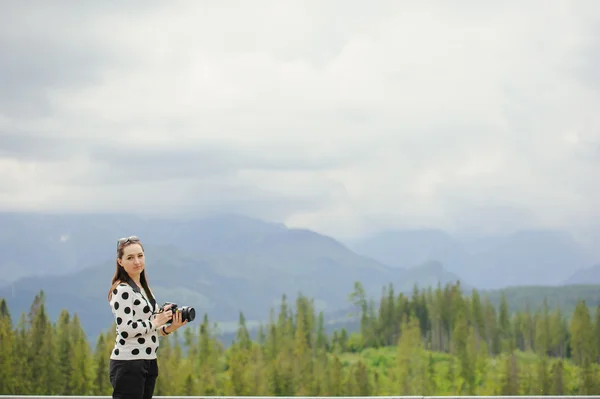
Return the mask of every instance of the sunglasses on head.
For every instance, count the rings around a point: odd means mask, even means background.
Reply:
[[[136,236],[132,236],[128,237],[120,238],[117,242],[117,248],[118,248],[123,245],[131,243],[135,243],[140,241],[138,237]]]

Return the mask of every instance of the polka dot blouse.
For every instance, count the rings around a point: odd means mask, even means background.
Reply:
[[[153,314],[153,309],[145,297],[139,292],[134,291],[129,284],[121,283],[114,289],[110,302],[111,309],[115,318],[116,324],[116,337],[115,344],[110,358],[117,360],[150,359],[155,359],[157,350],[159,345],[158,338],[159,334],[153,322],[157,314]]]

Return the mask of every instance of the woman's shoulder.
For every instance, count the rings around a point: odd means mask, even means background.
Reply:
[[[124,282],[120,281],[118,281],[113,284],[113,288],[112,293],[114,295],[121,295],[125,293],[129,294],[133,291],[132,287],[128,284]]]

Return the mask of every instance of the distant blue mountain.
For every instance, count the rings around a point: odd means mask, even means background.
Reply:
[[[277,307],[283,293],[293,301],[299,292],[314,299],[317,309],[329,313],[348,307],[348,295],[352,290],[355,281],[361,281],[369,295],[378,298],[383,286],[393,283],[397,291],[410,293],[414,285],[425,287],[458,280],[457,276],[448,272],[439,264],[430,264],[409,270],[389,266],[375,260],[356,254],[334,239],[305,229],[289,229],[280,224],[267,223],[238,215],[225,215],[195,220],[147,219],[114,215],[82,215],[77,217],[66,215],[9,215],[3,219],[9,221],[20,234],[11,236],[6,229],[0,244],[4,248],[18,248],[2,259],[3,275],[11,271],[19,272],[20,278],[11,275],[11,282],[0,289],[0,297],[6,298],[13,318],[27,310],[39,289],[45,291],[49,314],[54,319],[63,308],[79,314],[85,331],[94,335],[113,321],[105,298],[115,266],[116,237],[135,234],[140,236],[147,250],[148,277],[160,302],[171,301],[196,307],[199,314],[207,312],[212,320],[235,321],[242,310],[248,320],[267,320],[270,307]]]
[[[594,266],[576,271],[574,274],[564,281],[565,286],[566,285],[582,284],[589,285],[600,284],[600,262]]]
[[[349,247],[356,252],[392,266],[407,268],[429,261],[438,261],[443,264],[445,269],[460,276],[464,282],[482,289],[492,289],[522,285],[556,285],[561,284],[578,270],[587,267],[597,260],[581,248],[569,234],[560,231],[544,230],[517,231],[511,234],[495,237],[487,237],[467,242],[461,241],[442,231],[431,229],[429,230],[404,230],[383,232],[351,243]]]

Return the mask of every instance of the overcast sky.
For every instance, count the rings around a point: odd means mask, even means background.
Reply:
[[[72,1],[2,2],[0,6],[0,209],[7,210],[97,211],[119,210],[203,212],[234,211],[344,237],[395,227],[434,227],[495,232],[525,227],[554,227],[587,232],[600,218],[600,1],[593,1],[353,1],[145,1],[124,2]]]

